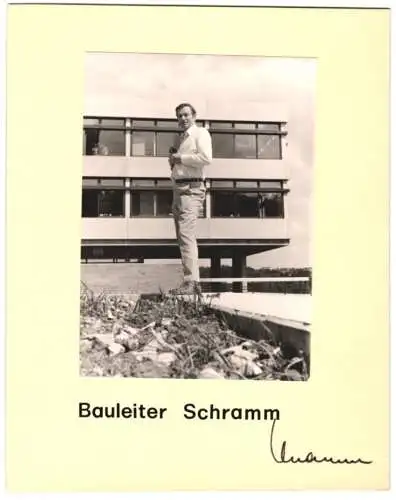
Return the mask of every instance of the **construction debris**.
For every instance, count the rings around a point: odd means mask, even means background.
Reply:
[[[303,380],[308,378],[306,365],[303,357],[285,358],[281,346],[273,345],[263,339],[257,342],[243,338],[229,328],[215,312],[199,300],[188,302],[179,297],[163,295],[156,299],[141,299],[124,296],[96,295],[87,289],[81,291],[80,304],[80,370],[82,375],[94,376],[154,377],[169,378]]]

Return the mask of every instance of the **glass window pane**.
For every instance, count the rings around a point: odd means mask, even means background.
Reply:
[[[82,183],[83,186],[97,186],[99,183],[99,179],[97,178],[83,178]]]
[[[235,158],[256,158],[256,135],[241,135],[235,134]]]
[[[155,180],[153,179],[133,179],[131,183],[132,186],[135,187],[154,187],[155,184]]]
[[[99,130],[91,129],[89,129],[85,131],[85,145],[84,154],[87,155],[92,155],[97,154],[97,145],[99,141]]]
[[[236,187],[247,188],[257,188],[258,186],[258,182],[256,181],[237,181],[236,183]]]
[[[99,119],[97,118],[84,118],[83,121],[84,126],[94,125],[98,125],[99,123]]]
[[[213,121],[211,121],[210,124],[210,128],[216,129],[217,128],[221,128],[219,129],[226,128],[232,128],[232,122]]]
[[[237,215],[235,204],[235,198],[234,193],[230,192],[212,192],[211,207],[212,205],[212,217],[236,217]]]
[[[124,186],[124,179],[112,178],[101,178],[100,183],[103,186]]]
[[[234,187],[234,181],[232,180],[212,180],[211,183],[211,187],[215,188],[218,187],[226,187],[230,188]]]
[[[138,126],[144,126],[142,127],[149,126],[154,126],[154,120],[133,120],[132,125],[137,127]]]
[[[147,191],[143,192],[132,193],[131,202],[132,200],[131,215],[134,216],[154,216],[154,196],[155,196],[154,192]]]
[[[158,127],[169,128],[178,128],[178,121],[176,120],[158,120],[156,124]]]
[[[234,156],[233,151],[233,136],[230,134],[220,134],[212,133],[212,142],[213,156],[223,158],[231,158]]]
[[[158,191],[157,194],[157,211],[156,215],[159,216],[167,216],[172,215],[172,207],[173,195],[172,191]]]
[[[82,217],[98,217],[98,195],[99,191],[95,190],[84,190],[83,188],[82,195]]]
[[[104,126],[124,126],[125,124],[125,120],[122,118],[102,118],[100,122],[101,125]]]
[[[99,155],[121,156],[125,155],[125,136],[124,131],[104,130],[99,131],[99,142],[94,146],[93,153]]]
[[[256,127],[256,123],[252,122],[236,122],[234,126],[237,129],[255,129]]]
[[[262,219],[266,217],[283,218],[284,216],[284,204],[283,195],[280,193],[259,193],[258,199],[259,207],[259,215]]]
[[[169,150],[174,144],[178,136],[178,133],[168,132],[156,132],[157,139],[156,146],[156,156],[169,156]]]
[[[235,209],[238,217],[242,217],[249,218],[258,217],[259,212],[258,205],[258,193],[251,192],[253,193],[245,192],[247,193],[239,192],[235,192]]]
[[[259,187],[266,188],[282,188],[282,181],[272,181],[266,180],[264,181],[260,181],[259,183]]]
[[[124,191],[106,190],[101,190],[99,197],[99,216],[124,216]]]
[[[266,123],[259,123],[258,125],[258,129],[259,129],[271,132],[276,132],[280,131],[280,124],[278,123],[272,123],[268,122]]]
[[[158,179],[157,182],[157,186],[164,187],[172,187],[172,181],[169,179]]]
[[[132,156],[154,156],[154,146],[155,136],[154,132],[142,132],[132,131]]]
[[[257,136],[258,144],[258,158],[273,159],[280,159],[281,155],[280,146],[280,136]]]

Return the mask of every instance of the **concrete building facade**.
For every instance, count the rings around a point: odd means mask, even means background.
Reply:
[[[173,110],[179,102],[150,101],[132,97],[127,101],[112,100],[86,106],[84,120],[82,218],[81,256],[82,260],[107,258],[120,259],[171,259],[180,257],[171,211],[172,194],[167,157],[175,136],[179,131]],[[213,163],[205,169],[207,191],[204,209],[198,221],[197,235],[200,258],[211,259],[212,276],[219,276],[222,258],[232,258],[235,276],[243,276],[247,256],[275,249],[289,244],[287,195],[290,167],[287,152],[287,109],[281,104],[265,105],[259,102],[229,102],[204,99],[198,94],[188,96],[198,113],[197,124],[210,130],[213,146]]]

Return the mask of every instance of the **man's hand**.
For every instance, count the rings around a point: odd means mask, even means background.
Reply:
[[[171,154],[170,159],[169,157],[170,164],[174,165],[177,164],[181,164],[181,155],[178,153],[173,153],[175,154]]]

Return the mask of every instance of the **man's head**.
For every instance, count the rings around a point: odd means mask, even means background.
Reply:
[[[189,103],[180,103],[176,108],[176,114],[180,127],[186,130],[195,123],[196,115],[196,111],[194,107]]]

